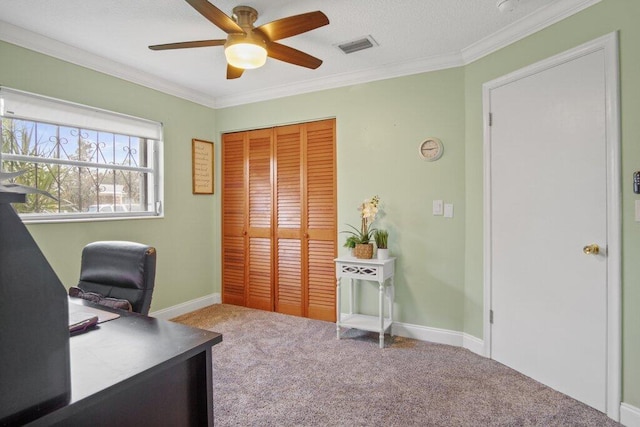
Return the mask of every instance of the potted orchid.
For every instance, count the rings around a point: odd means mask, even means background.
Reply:
[[[348,225],[352,230],[343,231],[352,235],[347,240],[350,245],[354,244],[354,254],[357,258],[366,259],[372,258],[373,252],[373,246],[370,242],[375,231],[371,226],[375,219],[380,201],[377,195],[369,199],[365,199],[358,209],[360,211],[361,223],[359,229],[351,225]]]

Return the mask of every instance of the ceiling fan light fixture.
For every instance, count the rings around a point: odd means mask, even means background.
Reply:
[[[268,56],[280,61],[314,70],[322,64],[322,60],[294,48],[278,43],[276,41],[304,33],[329,24],[329,20],[325,14],[320,11],[308,12],[283,18],[255,27],[258,14],[254,8],[247,6],[237,6],[233,8],[233,16],[229,16],[215,6],[208,0],[185,0],[200,14],[228,35],[226,39],[201,40],[162,44],[148,46],[152,50],[163,50],[217,46],[224,46],[227,65],[227,80],[236,79],[242,76],[244,70],[259,68],[265,64]]]
[[[240,38],[231,38],[225,45],[225,54],[228,64],[234,67],[244,69],[253,69],[261,67],[266,63],[267,55],[267,51],[264,45],[264,41],[250,38],[248,37],[244,37]]]

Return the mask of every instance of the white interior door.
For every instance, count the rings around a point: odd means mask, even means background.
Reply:
[[[492,358],[601,411],[607,411],[609,262],[609,226],[611,175],[608,141],[607,79],[604,50],[599,49],[520,75],[489,90],[489,104],[492,120],[488,133],[490,146],[486,158],[489,186],[488,209],[488,268],[490,272],[490,307],[493,320],[490,324],[490,354]],[[585,254],[583,247],[597,244],[599,254]]]

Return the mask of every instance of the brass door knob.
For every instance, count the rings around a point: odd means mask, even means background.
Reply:
[[[584,246],[583,250],[584,254],[591,255],[595,255],[599,254],[600,249],[598,245],[596,244],[589,244],[591,245]]]

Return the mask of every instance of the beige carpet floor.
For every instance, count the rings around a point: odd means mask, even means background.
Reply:
[[[386,336],[386,349],[378,349],[378,335],[355,330],[343,330],[342,339],[336,340],[335,324],[222,304],[209,307],[172,319],[184,324],[223,333],[223,342],[213,348],[214,419],[217,426],[619,426],[600,412],[549,388],[495,361],[481,357],[465,349],[402,338]]]

